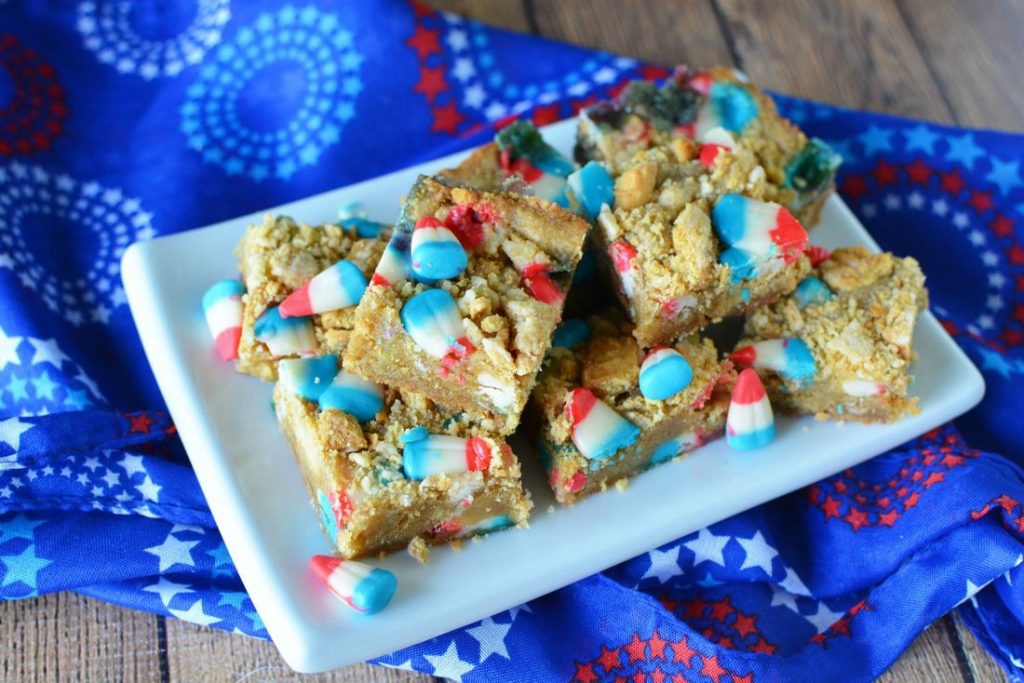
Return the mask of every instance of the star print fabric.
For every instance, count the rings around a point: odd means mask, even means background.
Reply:
[[[68,589],[126,606],[262,638],[268,637],[241,583],[174,431],[142,351],[121,287],[119,261],[127,245],[284,203],[487,141],[497,125],[519,116],[540,125],[571,116],[586,104],[615,95],[629,79],[666,77],[666,68],[498,30],[399,0],[364,3],[207,0],[136,4],[97,0],[0,2],[0,598],[13,599]],[[1023,678],[1024,488],[1020,380],[1024,372],[1024,183],[1020,167],[1024,137],[946,127],[777,96],[782,112],[844,155],[839,192],[884,249],[918,257],[928,277],[932,310],[986,376],[987,398],[970,414],[887,454],[514,609],[379,659],[378,663],[460,680],[643,680],[648,681],[871,680],[931,622],[954,607],[1015,681]]]

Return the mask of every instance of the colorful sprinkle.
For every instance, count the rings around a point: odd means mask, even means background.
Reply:
[[[810,305],[824,303],[834,298],[834,294],[824,281],[814,276],[809,276],[800,282],[794,291],[794,295],[797,301],[799,309]]]
[[[321,410],[335,409],[348,413],[361,423],[370,422],[383,407],[383,389],[381,385],[357,376],[341,368],[337,371],[329,385],[319,394],[318,403]]]
[[[455,234],[437,219],[431,216],[425,216],[418,220],[412,234],[411,243],[411,266],[413,274],[418,278],[431,281],[455,278],[465,270],[468,264],[468,255]]]
[[[430,354],[451,364],[471,354],[475,349],[465,336],[465,329],[455,301],[449,293],[440,289],[429,289],[414,296],[405,303],[400,314],[403,325],[406,331],[418,345]]]
[[[582,319],[571,319],[563,322],[556,329],[553,339],[552,347],[572,348],[578,345],[589,341],[591,337],[591,332],[588,324]]]
[[[241,298],[246,292],[245,286],[240,280],[226,279],[216,283],[207,290],[202,299],[204,316],[211,334],[213,336],[218,353],[223,360],[229,361],[238,359],[238,347],[242,329],[243,308]]]
[[[536,299],[544,303],[560,307],[565,299],[565,295],[557,284],[551,278],[548,264],[536,262],[527,265],[522,272],[522,281],[527,290]]]
[[[397,579],[392,572],[354,561],[322,555],[313,555],[310,560],[310,566],[314,574],[344,603],[358,612],[366,614],[374,614],[386,607],[397,590]]]
[[[800,382],[809,382],[813,380],[817,372],[815,361],[808,345],[800,338],[785,338],[761,341],[735,350],[730,356],[730,360],[741,366],[772,370],[789,379]]]
[[[781,205],[752,199],[738,194],[725,194],[712,209],[712,220],[714,228],[720,239],[730,247],[720,254],[720,262],[730,266],[734,283],[753,278],[776,267],[794,262],[807,247],[807,234],[798,221]]]
[[[279,358],[292,355],[314,355],[317,347],[317,341],[311,320],[306,317],[283,318],[276,306],[266,310],[254,324],[255,339],[265,344],[273,358]]]
[[[315,276],[311,280],[287,297],[279,306],[281,316],[286,318],[307,316],[350,307],[358,304],[367,286],[367,280],[359,268],[349,260],[343,259]]]
[[[606,458],[636,442],[640,434],[640,429],[627,420],[585,388],[575,388],[567,404],[567,413],[572,426],[572,439],[578,450],[588,459],[594,460]]]
[[[664,442],[655,449],[651,456],[650,463],[654,465],[662,463],[701,446],[703,441],[697,432],[686,432]]]
[[[452,474],[466,472],[485,471],[489,468],[492,456],[490,448],[486,441],[478,437],[462,438],[444,435],[437,435],[410,430],[403,435],[403,470],[409,480],[419,481],[436,474]]]
[[[639,387],[642,395],[649,400],[665,400],[674,396],[689,386],[693,378],[692,368],[686,359],[675,349],[665,346],[660,346],[652,349],[645,358],[641,366],[639,376]]]
[[[614,205],[614,181],[606,168],[601,164],[595,161],[590,161],[580,169],[570,174],[567,180],[567,195],[570,207],[575,212],[592,223],[606,204],[611,209]]]
[[[755,370],[748,368],[741,372],[733,391],[727,418],[726,435],[727,442],[730,447],[737,450],[750,450],[766,446],[775,439],[775,427],[772,409],[763,385]]]
[[[335,355],[326,355],[319,357],[281,360],[278,364],[279,383],[292,394],[311,401],[317,401],[330,385],[338,370],[338,361]]]

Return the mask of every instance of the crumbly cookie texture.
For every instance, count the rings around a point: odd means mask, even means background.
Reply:
[[[615,209],[605,209],[598,217],[593,233],[604,265],[626,310],[636,325],[634,333],[641,346],[648,347],[703,328],[708,323],[757,308],[792,290],[811,268],[806,256],[790,253],[767,259],[760,267],[739,277],[739,272],[722,256],[730,247],[721,239],[721,228],[712,221],[713,208],[727,195],[771,203],[779,198],[753,152],[741,144],[731,151],[720,152],[710,170],[690,153],[680,155],[679,150],[696,144],[679,138],[673,146],[647,149],[636,154],[615,180]],[[806,244],[806,235],[798,225],[794,229]],[[767,234],[762,244],[772,244]]]
[[[521,482],[519,461],[504,441],[459,414],[445,411],[418,394],[385,389],[384,406],[372,420],[361,424],[350,414],[334,409],[321,410],[316,403],[289,392],[281,381],[274,388],[274,407],[281,426],[292,446],[324,530],[338,555],[353,558],[383,554],[406,548],[421,562],[427,561],[426,544],[440,544],[513,526],[526,526],[532,504]],[[423,428],[432,435],[473,439],[475,452],[485,452],[489,460],[480,471],[439,472],[418,480],[410,479],[403,468],[403,436],[415,428]]]
[[[654,466],[683,455],[723,434],[734,375],[730,361],[720,361],[711,340],[693,339],[676,342],[668,353],[678,353],[689,367],[692,377],[679,392],[658,401],[644,396],[640,379],[659,358],[647,362],[628,325],[619,315],[588,318],[566,322],[576,333],[559,340],[563,344],[552,349],[531,398],[531,411],[538,429],[541,456],[557,501],[567,504],[611,486],[623,488],[627,479]],[[670,382],[680,375],[675,367],[662,367]],[[665,347],[649,354],[666,354]],[[588,407],[592,397],[600,403]]]
[[[615,176],[628,168],[637,153],[654,147],[680,145],[679,141],[704,142],[703,138],[710,128],[721,126],[755,157],[774,193],[773,200],[787,207],[806,227],[813,227],[818,221],[823,203],[834,190],[834,176],[841,159],[823,141],[808,138],[792,123],[780,116],[772,100],[749,81],[745,75],[731,68],[717,67],[700,73],[682,68],[660,88],[644,81],[630,84],[616,102],[603,102],[581,111],[575,155],[578,161],[596,160],[605,163]]]
[[[385,385],[421,392],[442,406],[480,416],[494,433],[508,434],[514,431],[561,314],[565,292],[579,260],[588,224],[545,199],[509,193],[482,192],[421,177],[410,191],[389,246],[357,309],[344,366],[361,375]],[[447,255],[458,251],[452,243],[457,239],[465,253],[462,268],[454,277],[431,281],[416,274],[417,248],[413,231],[431,231],[440,242],[420,242],[428,246],[442,243]]]
[[[239,345],[237,370],[267,381],[275,381],[277,360],[265,343],[257,340],[254,330],[257,321],[269,309],[277,305],[319,273],[342,259],[351,260],[368,279],[379,260],[391,231],[384,229],[378,237],[360,237],[356,229],[331,224],[315,226],[301,224],[288,217],[266,215],[262,224],[249,226],[236,250],[238,264],[247,292],[243,298],[242,332]],[[355,315],[354,306],[310,316],[317,346],[313,351],[320,354],[337,353],[343,350],[353,327]]]
[[[889,253],[872,253],[861,246],[835,249],[791,295],[748,315],[743,338],[732,357],[739,363],[754,365],[762,376],[774,407],[782,411],[864,422],[891,422],[918,411],[915,397],[908,395],[914,326],[918,314],[927,307],[928,299],[924,276],[916,259],[897,257]]]

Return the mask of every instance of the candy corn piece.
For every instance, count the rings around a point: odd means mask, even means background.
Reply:
[[[725,194],[712,209],[712,223],[717,234],[729,247],[720,256],[720,261],[731,267],[733,282],[754,278],[766,267],[771,267],[772,261],[781,261],[778,265],[793,263],[804,251],[807,244],[807,233],[787,209],[775,203],[758,201],[738,194]]]
[[[310,566],[315,575],[326,585],[329,590],[348,606],[361,613],[374,614],[385,608],[392,598],[397,588],[397,579],[393,573],[387,570],[371,567],[363,563],[322,555],[313,555],[310,560]]]
[[[324,410],[335,409],[351,414],[359,423],[365,423],[373,419],[383,406],[383,389],[380,385],[357,376],[341,368],[337,371],[329,385],[322,392],[318,398],[319,407]]]
[[[449,293],[440,289],[429,289],[410,298],[403,306],[400,315],[405,330],[421,348],[437,358],[448,358],[453,360],[469,355],[474,349],[466,337],[464,327],[456,303]]]
[[[660,444],[653,452],[650,460],[651,464],[657,464],[671,459],[686,452],[690,451],[703,445],[704,441],[698,432],[686,432]]]
[[[433,216],[426,216],[418,220],[412,234],[411,243],[411,267],[414,275],[421,279],[434,280],[455,278],[464,271],[468,263],[468,257],[466,251],[453,232]]]
[[[372,285],[391,286],[403,282],[407,276],[409,267],[407,250],[403,250],[403,244],[408,246],[408,238],[401,233],[396,232],[386,247],[371,279]]]
[[[539,301],[560,307],[566,296],[559,287],[551,278],[549,274],[549,265],[537,262],[528,264],[522,271],[522,281],[532,296]]]
[[[575,388],[567,404],[567,413],[572,425],[571,437],[578,450],[587,458],[592,460],[606,458],[623,448],[630,446],[639,438],[640,430],[637,426],[627,420],[585,388]]]
[[[707,96],[699,109],[693,121],[678,128],[682,133],[695,140],[703,140],[706,134],[713,129],[720,128],[732,133],[741,133],[758,115],[758,105],[754,97],[745,89],[737,84],[725,82],[712,82],[709,77],[698,76],[691,80],[690,85]]]
[[[610,207],[614,207],[614,181],[606,168],[598,162],[591,161],[568,176],[566,193],[570,207],[575,212],[591,222],[595,220],[605,204]]]
[[[762,383],[755,370],[748,368],[741,372],[733,391],[727,418],[726,435],[727,442],[730,447],[737,450],[750,450],[762,447],[772,442],[775,436],[774,420],[771,406]]]
[[[291,355],[314,355],[317,347],[317,341],[311,321],[308,317],[286,318],[282,317],[277,306],[266,310],[256,321],[253,328],[255,339],[265,344],[273,357],[278,358]]]
[[[625,241],[620,240],[612,243],[608,246],[608,251],[612,264],[619,276],[623,292],[627,298],[632,298],[634,290],[633,283],[633,261],[637,256],[637,250],[632,245]]]
[[[798,338],[785,338],[761,341],[736,349],[730,356],[730,360],[741,366],[772,370],[791,380],[802,382],[813,380],[817,372],[815,361],[810,349],[804,341]]]
[[[730,151],[735,148],[736,144],[735,138],[727,131],[721,127],[716,127],[707,131],[703,136],[701,140],[702,144],[699,153],[699,160],[704,166],[709,168],[713,166],[719,154],[723,151]]]
[[[491,451],[486,441],[478,437],[460,438],[451,436],[430,434],[425,428],[417,427],[406,432],[402,437],[404,443],[403,456],[403,470],[410,480],[419,481],[436,474],[487,470],[491,461]]]
[[[367,286],[367,280],[358,267],[350,261],[343,259],[317,275],[285,299],[279,306],[280,315],[285,318],[306,316],[346,308],[358,304]]]
[[[218,353],[222,359],[229,361],[238,359],[238,347],[240,338],[243,312],[241,298],[246,291],[243,283],[239,280],[225,279],[216,283],[207,290],[202,299],[203,310],[207,325],[214,339]]]
[[[810,275],[800,282],[794,290],[794,295],[799,308],[804,308],[807,306],[826,302],[834,298],[834,294],[825,282],[818,278]]]
[[[319,357],[294,359],[285,359],[279,362],[278,367],[279,382],[291,393],[311,401],[317,401],[330,385],[338,370],[338,364],[337,357],[332,354]]]
[[[652,400],[664,400],[670,398],[689,386],[693,377],[692,369],[686,359],[674,349],[666,346],[659,346],[651,350],[645,358],[641,366],[639,376],[639,387],[642,395],[646,398]]]

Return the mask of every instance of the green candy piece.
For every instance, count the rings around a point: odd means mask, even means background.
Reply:
[[[841,156],[834,152],[827,143],[817,138],[812,138],[806,146],[790,161],[785,170],[784,186],[796,190],[801,195],[813,195],[820,191],[830,182],[842,160]]]

